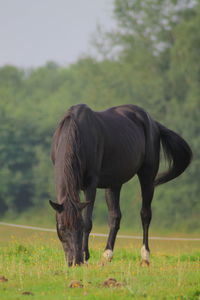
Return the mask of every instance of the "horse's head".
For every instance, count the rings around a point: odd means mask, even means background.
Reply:
[[[57,233],[59,238],[62,243],[65,254],[65,256],[69,266],[75,265],[79,265],[84,262],[82,247],[83,233],[84,226],[82,217],[81,213],[82,209],[89,203],[78,203],[76,209],[76,213],[74,213],[73,209],[69,212],[64,204],[60,204],[50,201],[49,201],[54,210],[56,210]]]

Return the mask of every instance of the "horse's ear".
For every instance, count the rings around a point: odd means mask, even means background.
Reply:
[[[85,202],[80,202],[78,205],[79,209],[82,210],[91,202],[87,201]]]
[[[64,209],[63,204],[59,204],[51,201],[50,199],[49,202],[53,209],[57,211],[59,213],[61,213]]]

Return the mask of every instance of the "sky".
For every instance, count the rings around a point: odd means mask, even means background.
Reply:
[[[22,68],[37,67],[43,65],[48,61],[54,61],[62,65],[69,65],[85,54],[92,52],[92,47],[90,42],[92,34],[96,31],[97,24],[101,24],[106,29],[112,28],[113,22],[112,16],[113,4],[113,0],[0,0],[0,66],[11,64]]]

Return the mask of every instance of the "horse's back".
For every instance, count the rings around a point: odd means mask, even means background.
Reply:
[[[82,154],[84,170],[86,177],[94,173],[98,178],[98,187],[108,187],[112,185],[120,185],[132,178],[138,172],[145,160],[146,155],[147,141],[146,137],[145,124],[151,121],[145,111],[136,106],[130,105],[124,105],[110,108],[104,111],[96,112],[92,110],[86,105],[76,105],[70,109],[76,120],[80,131],[82,142]]]

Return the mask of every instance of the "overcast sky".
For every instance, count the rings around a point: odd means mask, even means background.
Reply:
[[[82,55],[91,51],[91,47],[89,43],[91,36],[95,31],[97,24],[101,24],[108,29],[112,27],[113,23],[112,16],[113,0],[0,0],[0,66],[7,64],[12,64],[21,67],[36,67],[44,64],[48,61],[52,60],[64,65],[74,62]]]

